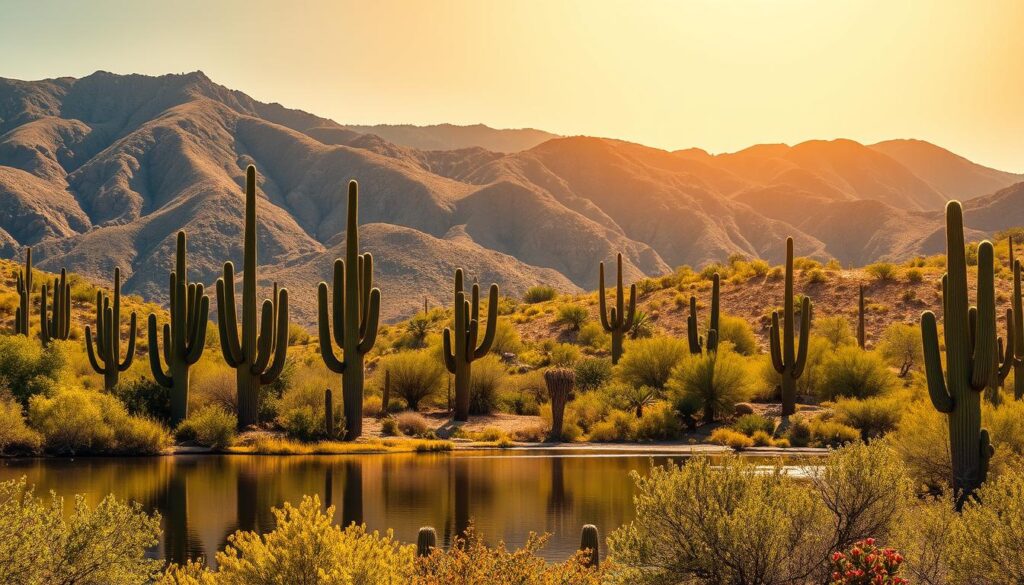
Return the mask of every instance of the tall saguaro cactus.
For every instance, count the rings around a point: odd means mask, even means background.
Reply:
[[[626,307],[623,282],[622,254],[618,253],[617,258],[616,306],[608,313],[606,300],[604,263],[600,262],[599,273],[599,307],[601,323],[605,331],[611,333],[612,345],[612,363],[617,364],[623,352],[623,341],[625,333],[630,330],[634,322],[636,311],[636,284],[631,285],[629,294],[628,311]]]
[[[256,170],[251,164],[246,170],[244,246],[243,257],[242,323],[240,335],[238,329],[234,287],[234,267],[230,261],[224,264],[223,277],[217,280],[216,287],[220,341],[223,356],[228,365],[236,370],[236,383],[238,407],[238,427],[243,428],[258,422],[258,406],[261,385],[273,383],[280,376],[286,360],[288,327],[288,291],[282,288],[275,299],[263,301],[260,324],[257,328],[257,279]],[[275,313],[277,318],[276,329],[274,324]]]
[[[381,292],[372,286],[373,260],[371,253],[359,254],[358,223],[358,185],[356,181],[349,181],[346,238],[346,255],[344,260],[338,259],[334,263],[332,304],[333,308],[333,342],[328,307],[328,284],[321,281],[318,286],[318,333],[322,358],[329,370],[342,375],[342,397],[345,422],[345,440],[354,440],[362,434],[362,410],[364,386],[364,357],[374,346],[378,330]],[[333,343],[340,346],[343,352],[341,360],[335,356]]]
[[[67,340],[70,335],[70,312],[71,302],[70,285],[67,281],[65,269],[61,269],[59,278],[55,278],[52,285],[52,305],[48,309],[48,301],[50,294],[50,289],[45,282],[42,287],[40,312],[41,324],[41,338],[44,345],[48,345],[53,340]]]
[[[479,300],[479,284],[474,283],[471,292],[471,299],[467,301],[463,285],[463,269],[457,269],[455,273],[454,300],[454,329],[446,327],[443,332],[443,355],[447,370],[455,376],[455,393],[454,420],[462,422],[469,421],[471,366],[474,361],[485,356],[492,346],[496,331],[497,316],[498,286],[494,284],[490,285],[488,303],[488,317],[484,329],[484,336],[478,346],[480,305]]]
[[[1021,279],[1022,264],[1020,260],[1014,258],[1013,241],[1012,235],[1008,241],[1009,249],[1009,259],[1013,274],[1013,289],[1011,303],[1013,314],[1012,322],[1008,326],[1012,331],[1015,342],[1012,354],[1012,366],[1014,373],[1014,397],[1017,401],[1024,399],[1024,308],[1022,300]]]
[[[104,388],[109,390],[115,387],[119,380],[119,374],[130,367],[134,358],[137,328],[136,312],[131,312],[128,336],[128,346],[124,360],[120,359],[120,269],[114,268],[114,285],[112,298],[101,291],[96,292],[96,332],[95,345],[90,325],[85,327],[85,341],[88,359],[93,370],[104,377]]]
[[[782,325],[781,329],[779,311],[773,311],[769,335],[771,359],[774,369],[781,375],[782,411],[783,419],[796,413],[796,381],[802,376],[807,360],[811,315],[811,300],[804,294],[801,305],[799,345],[797,347],[794,302],[794,272],[793,268],[794,254],[794,243],[791,237],[787,239],[784,303],[782,313]]]
[[[31,297],[33,283],[32,272],[32,251],[30,246],[26,250],[25,268],[17,274],[16,288],[19,298],[19,302],[15,312],[15,334],[28,336],[29,332]]]
[[[718,340],[720,303],[720,276],[716,271],[712,278],[712,294],[710,320],[708,327],[707,337],[700,336],[698,331],[697,310],[697,303],[695,295],[690,297],[689,314],[687,321],[687,329],[689,348],[692,355],[700,354],[706,349],[709,353],[717,351]]]
[[[953,473],[952,484],[958,508],[985,480],[993,451],[988,432],[981,428],[981,391],[989,384],[995,364],[996,341],[993,248],[990,242],[982,242],[978,247],[977,318],[971,319],[968,297],[967,269],[961,204],[957,201],[950,201],[946,208],[947,273],[943,278],[943,310],[946,369],[943,373],[935,314],[928,310],[921,315],[921,324],[926,374],[930,398],[935,408],[948,416]]]
[[[864,286],[860,284],[859,289],[858,316],[857,331],[857,342],[860,349],[866,349],[865,320],[865,307]]]
[[[149,314],[148,321],[149,356],[151,372],[159,385],[170,389],[171,403],[171,424],[176,425],[187,417],[190,379],[190,367],[200,359],[204,350],[209,311],[209,297],[204,294],[203,283],[188,283],[187,270],[187,243],[185,231],[179,231],[177,235],[175,270],[170,273],[169,295],[170,305],[170,322],[163,325],[163,353],[167,366],[166,372],[161,364],[156,314]]]

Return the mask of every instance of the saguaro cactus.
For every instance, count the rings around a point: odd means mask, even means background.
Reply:
[[[946,369],[943,373],[935,314],[928,310],[921,315],[921,323],[926,374],[930,398],[935,408],[948,416],[953,473],[952,484],[958,508],[985,480],[993,451],[988,432],[981,428],[980,392],[989,384],[995,365],[994,355],[996,351],[993,248],[990,242],[982,242],[978,247],[977,318],[971,320],[968,299],[967,269],[961,204],[952,200],[946,207],[947,272],[943,279],[943,308]]]
[[[120,373],[128,369],[134,360],[137,327],[136,312],[131,312],[128,336],[128,348],[124,359],[120,360],[120,269],[115,267],[113,294],[112,298],[101,291],[96,292],[96,335],[95,348],[90,326],[85,326],[85,341],[88,359],[93,370],[104,376],[104,386],[108,391],[117,385]]]
[[[433,527],[421,527],[418,532],[417,538],[416,557],[428,557],[436,547],[437,539],[436,532]]]
[[[345,440],[353,440],[362,435],[362,408],[364,384],[364,357],[374,346],[378,329],[381,292],[372,286],[373,259],[370,253],[360,254],[358,235],[358,185],[356,181],[349,181],[345,260],[335,259],[333,277],[333,342],[328,307],[328,284],[322,281],[318,286],[318,333],[322,357],[329,370],[342,375],[342,397],[345,422]],[[338,344],[343,352],[342,359],[335,357],[333,343]]]
[[[15,334],[28,336],[29,332],[31,297],[33,283],[32,274],[32,262],[31,247],[26,248],[25,268],[17,274],[16,288],[19,298],[19,303],[15,313]]]
[[[711,311],[707,337],[700,336],[698,331],[697,310],[696,296],[690,296],[690,310],[687,322],[687,330],[690,353],[696,355],[702,353],[706,346],[707,352],[716,352],[718,343],[720,292],[720,276],[716,271],[712,278],[712,292]]]
[[[457,269],[455,273],[454,300],[454,329],[446,327],[443,332],[443,355],[447,370],[455,376],[455,394],[454,419],[461,422],[468,421],[470,402],[471,364],[477,359],[484,357],[491,348],[496,333],[498,290],[496,283],[490,286],[488,304],[488,316],[484,331],[484,339],[477,345],[479,333],[479,285],[474,283],[472,287],[471,300],[466,300],[463,288],[463,270]]]
[[[55,278],[52,285],[52,306],[48,310],[49,287],[45,282],[42,287],[40,312],[41,324],[41,338],[44,345],[48,345],[53,340],[67,340],[70,335],[70,310],[71,302],[70,285],[67,281],[66,270],[62,268],[59,278]]]
[[[554,368],[548,370],[543,374],[551,406],[552,424],[549,436],[549,441],[562,441],[563,418],[565,406],[569,400],[575,384],[575,371],[567,368]]]
[[[175,270],[170,273],[169,295],[170,305],[170,321],[163,326],[163,352],[168,370],[164,370],[160,357],[156,315],[150,313],[148,320],[149,357],[151,371],[157,383],[171,390],[171,424],[175,426],[188,416],[188,407],[190,367],[200,359],[204,350],[209,311],[209,297],[204,294],[203,283],[188,283],[187,270],[187,244],[185,231],[179,231],[177,235]]]
[[[865,307],[864,286],[860,284],[859,289],[858,316],[857,333],[857,343],[861,350],[866,349],[865,320]]]
[[[583,525],[581,533],[581,538],[580,551],[587,551],[585,566],[593,568],[599,568],[600,562],[600,543],[599,532],[596,526],[591,524]]]
[[[994,357],[995,361],[992,378],[986,391],[986,399],[995,406],[999,406],[1002,402],[1002,396],[1001,389],[1013,366],[1016,341],[1013,328],[1013,312],[1012,308],[1006,311],[1007,332],[1005,345],[1002,337],[997,338],[996,352]],[[993,330],[997,329],[993,325]]]
[[[1014,373],[1014,400],[1024,400],[1024,307],[1022,301],[1021,278],[1021,261],[1014,257],[1013,240],[1011,236],[1008,243],[1009,247],[1009,259],[1013,274],[1013,290],[1011,304],[1013,315],[1012,325],[1007,325],[1012,331],[1015,342],[1012,354],[1012,365]]]
[[[622,253],[617,254],[616,306],[609,313],[606,306],[605,277],[604,263],[600,262],[599,271],[599,307],[601,323],[605,331],[611,333],[612,345],[612,363],[617,364],[623,352],[623,340],[625,333],[632,328],[636,312],[636,284],[631,285],[629,294],[628,311],[626,308],[623,281]]]
[[[804,294],[801,305],[799,345],[797,349],[794,301],[794,273],[793,269],[794,251],[793,239],[789,237],[787,241],[784,302],[782,313],[782,328],[780,328],[780,318],[779,311],[773,311],[769,335],[771,359],[775,370],[781,375],[782,415],[785,420],[796,412],[796,382],[803,373],[807,360],[811,315],[811,300]]]
[[[275,299],[263,301],[260,325],[257,329],[256,293],[257,277],[256,170],[251,164],[246,171],[246,202],[243,262],[242,323],[240,336],[237,321],[234,285],[234,267],[230,261],[224,264],[224,275],[216,283],[218,323],[222,353],[227,364],[236,370],[236,384],[238,399],[238,426],[244,428],[258,422],[258,404],[261,385],[273,383],[279,376],[285,364],[287,350],[288,318],[287,289],[281,289]],[[274,323],[275,312],[277,317],[276,329]],[[276,344],[273,338],[276,332]]]
[[[325,418],[325,434],[328,439],[334,439],[336,430],[334,419],[333,394],[330,388],[326,388],[324,394]]]

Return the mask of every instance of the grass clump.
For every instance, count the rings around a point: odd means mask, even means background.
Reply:
[[[553,287],[542,285],[536,285],[528,288],[524,294],[524,303],[533,304],[553,300],[557,295],[557,291]]]
[[[236,435],[237,419],[235,415],[216,405],[210,404],[192,413],[177,427],[176,434],[179,441],[193,441],[200,445],[216,449],[226,448],[232,444]]]

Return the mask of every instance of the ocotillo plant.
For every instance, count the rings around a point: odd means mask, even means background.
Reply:
[[[25,268],[17,274],[17,279],[16,288],[19,298],[19,303],[15,313],[15,334],[28,336],[29,332],[31,297],[33,283],[32,274],[32,264],[31,247],[27,247],[26,251]]]
[[[52,306],[48,310],[48,300],[50,289],[46,283],[42,285],[40,311],[41,323],[41,338],[44,345],[48,345],[53,340],[67,340],[70,335],[70,314],[71,300],[70,285],[67,281],[65,269],[61,269],[59,278],[54,279],[52,287]]]
[[[708,353],[717,351],[719,323],[720,276],[716,271],[712,278],[712,297],[710,318],[706,340],[704,336],[698,335],[697,302],[695,295],[690,297],[690,312],[687,321],[687,330],[690,354],[701,354],[706,347]]]
[[[794,253],[794,240],[790,237],[787,241],[784,302],[782,313],[782,328],[780,328],[780,318],[779,311],[773,311],[769,336],[771,357],[774,369],[781,375],[782,413],[783,418],[795,414],[796,382],[803,373],[807,360],[811,315],[811,300],[804,294],[801,305],[799,345],[797,349],[794,301],[794,273],[793,269]]]
[[[246,169],[245,217],[243,263],[242,320],[241,335],[238,330],[234,286],[234,267],[230,261],[224,264],[224,275],[216,283],[218,323],[222,353],[227,364],[236,370],[238,426],[244,428],[258,422],[259,393],[261,385],[273,383],[280,375],[285,363],[287,350],[288,318],[287,289],[281,289],[274,300],[263,300],[260,325],[257,329],[256,293],[257,276],[256,169],[251,165]],[[277,316],[276,329],[274,322],[275,312]],[[273,337],[276,332],[276,347]]]
[[[864,286],[860,284],[859,289],[858,316],[857,333],[857,341],[858,345],[862,350],[866,348],[865,321],[865,307]]]
[[[96,292],[96,330],[95,349],[90,325],[85,327],[85,341],[88,359],[93,370],[104,377],[104,387],[108,390],[113,389],[119,381],[119,374],[130,367],[134,359],[137,328],[136,312],[131,312],[128,336],[128,348],[124,359],[120,360],[120,269],[115,267],[113,294],[112,298],[101,291]]]
[[[435,529],[432,527],[421,527],[418,532],[417,538],[416,557],[425,557],[430,555],[436,546],[437,539]]]
[[[582,527],[580,550],[587,551],[585,566],[593,568],[598,568],[600,564],[600,541],[598,529],[595,525],[589,524]]]
[[[1013,241],[1012,235],[1008,241],[1010,265],[1013,271],[1013,289],[1011,303],[1013,313],[1012,330],[1015,341],[1012,362],[1014,374],[1014,400],[1024,400],[1024,302],[1022,302],[1021,277],[1021,261],[1014,258]]]
[[[623,337],[632,327],[636,312],[636,284],[631,285],[629,294],[628,311],[626,308],[623,281],[622,253],[617,254],[616,306],[609,313],[606,306],[605,277],[604,262],[599,263],[599,308],[601,323],[605,331],[611,333],[612,345],[612,363],[617,364],[623,352]]]
[[[157,328],[157,316],[151,313],[148,318],[149,360],[152,373],[157,383],[170,389],[171,405],[171,424],[176,425],[187,417],[190,379],[190,367],[200,359],[204,350],[209,310],[209,297],[204,294],[203,283],[188,283],[186,233],[180,230],[177,235],[175,270],[170,273],[169,297],[170,303],[170,322],[163,325],[163,354],[168,368],[166,372],[161,364]]]
[[[443,356],[446,367],[455,377],[454,419],[461,422],[468,421],[470,405],[470,390],[471,370],[472,362],[485,356],[491,347],[496,333],[497,315],[498,288],[496,284],[492,284],[489,289],[488,316],[485,326],[483,340],[477,345],[479,333],[479,284],[472,285],[471,300],[466,300],[463,288],[463,270],[457,269],[455,273],[454,300],[454,329],[445,327],[443,334]]]
[[[372,287],[373,260],[370,253],[360,254],[358,235],[358,185],[356,181],[349,181],[346,238],[346,258],[335,260],[333,276],[333,342],[331,332],[332,323],[328,311],[328,285],[324,281],[318,284],[318,333],[322,359],[329,370],[342,375],[342,397],[345,422],[345,440],[353,440],[362,435],[362,408],[364,384],[364,357],[374,346],[378,330],[381,290]],[[334,353],[334,342],[341,347],[343,354],[340,360]]]
[[[993,451],[988,432],[981,428],[980,392],[989,384],[995,363],[994,355],[996,351],[993,250],[991,243],[983,241],[978,247],[977,310],[978,317],[973,324],[969,315],[967,273],[961,204],[952,200],[946,207],[947,272],[943,278],[943,307],[946,372],[943,371],[935,314],[928,310],[921,315],[921,323],[926,375],[931,401],[937,410],[948,415],[953,476],[951,480],[958,508],[985,480]]]
[[[552,423],[548,441],[562,441],[563,416],[566,404],[569,400],[575,384],[575,371],[567,368],[554,368],[548,370],[543,374],[551,405]]]

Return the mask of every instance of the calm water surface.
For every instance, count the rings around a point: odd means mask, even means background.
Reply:
[[[275,526],[271,508],[287,501],[297,504],[304,495],[318,495],[325,506],[334,505],[336,523],[366,523],[370,530],[394,529],[397,539],[414,543],[419,526],[434,526],[446,545],[472,521],[490,543],[501,539],[515,548],[524,543],[530,531],[553,533],[543,555],[551,560],[562,560],[576,551],[581,525],[595,523],[604,534],[632,519],[634,486],[629,471],[647,472],[653,464],[663,464],[669,457],[634,454],[487,451],[481,452],[331,456],[196,456],[4,460],[0,464],[0,481],[25,476],[40,494],[55,490],[70,508],[73,494],[84,494],[93,504],[108,493],[140,502],[149,511],[159,511],[163,519],[163,539],[155,554],[174,560],[204,556],[209,563],[235,530],[269,531]]]

